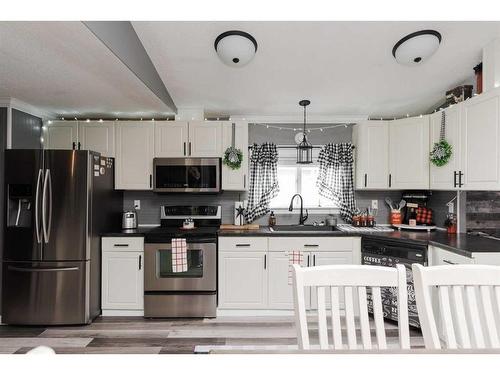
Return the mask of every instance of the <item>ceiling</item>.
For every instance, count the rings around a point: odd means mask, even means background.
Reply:
[[[302,98],[311,99],[309,114],[325,116],[356,116],[389,117],[425,113],[442,101],[445,91],[473,77],[472,68],[480,61],[482,47],[500,34],[500,22],[134,22],[132,24],[178,108],[204,108],[207,114],[224,115],[287,116],[296,115],[299,120],[302,112],[297,103]],[[80,22],[0,22],[0,96],[14,97],[47,111],[63,115],[122,117],[162,116],[169,110]],[[414,67],[398,65],[391,55],[392,46],[405,34],[428,28],[439,30],[443,38],[441,46],[433,57],[421,65]],[[256,38],[259,47],[254,60],[240,70],[221,64],[212,45],[217,35],[230,29],[240,29],[250,33]]]
[[[117,117],[139,117],[163,113],[169,109],[113,54],[81,22],[0,22],[0,97],[13,97],[37,107],[43,111],[64,116]]]

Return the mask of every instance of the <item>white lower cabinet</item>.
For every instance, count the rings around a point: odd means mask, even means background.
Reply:
[[[267,253],[265,249],[261,251],[248,251],[244,250],[230,251],[219,251],[219,307],[231,309],[262,309],[267,307],[267,281],[268,273],[266,269],[267,257]]]
[[[102,239],[102,306],[103,314],[108,316],[119,315],[142,316],[144,307],[144,261],[143,238],[110,237]]]
[[[303,251],[303,267],[316,265],[339,264],[359,264],[360,238],[348,237],[219,237],[219,285],[218,289],[219,297],[218,309],[265,310],[293,310],[293,287],[288,282],[289,260],[289,251]],[[307,287],[306,292],[306,307],[311,309],[315,307],[313,294]]]
[[[282,309],[289,310],[293,309],[293,289],[292,285],[288,283],[289,261],[289,251],[281,251],[279,252],[270,252],[268,266],[269,272],[268,295],[269,298],[268,309]],[[309,288],[306,291],[306,308],[309,308]],[[302,265],[303,267],[307,267],[307,258],[308,254],[304,254]]]

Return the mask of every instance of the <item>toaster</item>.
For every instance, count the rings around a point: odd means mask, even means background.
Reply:
[[[136,229],[137,227],[137,213],[134,211],[125,211],[124,213],[123,211],[122,222],[122,229]]]

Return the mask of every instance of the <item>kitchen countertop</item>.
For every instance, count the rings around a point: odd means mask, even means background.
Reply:
[[[384,238],[396,240],[404,240],[439,247],[465,256],[472,257],[474,253],[485,253],[500,252],[500,240],[491,239],[469,234],[454,234],[450,235],[443,231],[423,232],[405,231],[383,232],[364,233],[350,232],[345,232],[337,230],[329,232],[289,233],[291,232],[271,232],[268,227],[262,227],[257,230],[219,230],[218,235],[222,237],[241,237],[239,236],[270,237],[354,237],[377,238]],[[155,227],[141,227],[134,230],[127,230],[108,232],[101,235],[103,237],[142,237]]]
[[[385,238],[397,240],[405,240],[438,247],[454,252],[458,254],[470,257],[475,253],[479,253],[500,252],[500,241],[495,239],[487,238],[466,234],[452,234],[450,235],[443,231],[424,232],[406,231],[362,233],[337,231],[308,233],[272,232],[266,227],[256,230],[223,230],[219,231],[219,236],[271,236],[302,237],[306,236],[327,237],[354,237],[377,238]]]

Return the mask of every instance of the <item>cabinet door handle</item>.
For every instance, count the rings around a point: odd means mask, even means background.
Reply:
[[[189,156],[191,156],[192,152],[191,153],[192,148],[191,147],[191,142],[189,142]]]
[[[185,157],[186,155],[186,142],[184,142],[183,145],[183,153]]]
[[[247,243],[239,243],[234,246],[238,247],[250,247],[251,245]]]
[[[75,150],[76,148],[76,142],[72,142],[72,149]]]
[[[314,253],[313,258],[313,266],[316,266],[316,256]]]
[[[307,255],[307,267],[311,266],[310,265],[310,255]]]
[[[457,185],[457,171],[454,171],[454,186],[456,189]]]
[[[389,174],[389,187],[393,186],[392,185],[392,174]]]
[[[243,183],[245,189],[246,187],[246,174],[244,174],[243,178],[244,176],[244,185]]]
[[[150,174],[149,177],[150,177],[149,180],[150,188],[154,187],[153,186],[152,179],[152,174]]]
[[[264,269],[267,269],[267,254],[264,254]]]
[[[81,144],[82,143],[78,142],[78,150],[82,149],[81,148]]]
[[[451,265],[456,265],[457,263],[452,262],[445,259],[443,259],[443,262]]]
[[[117,247],[127,247],[130,245],[128,244],[115,244],[112,246]]]
[[[315,248],[320,246],[317,244],[305,244],[304,247],[315,247]]]
[[[142,255],[139,255],[139,268],[137,269],[141,270],[142,266]]]
[[[365,172],[364,179],[364,187],[367,187],[367,175]]]
[[[460,170],[458,174],[459,179],[458,186],[459,188],[463,186],[464,184],[462,182],[462,176],[464,175]]]

